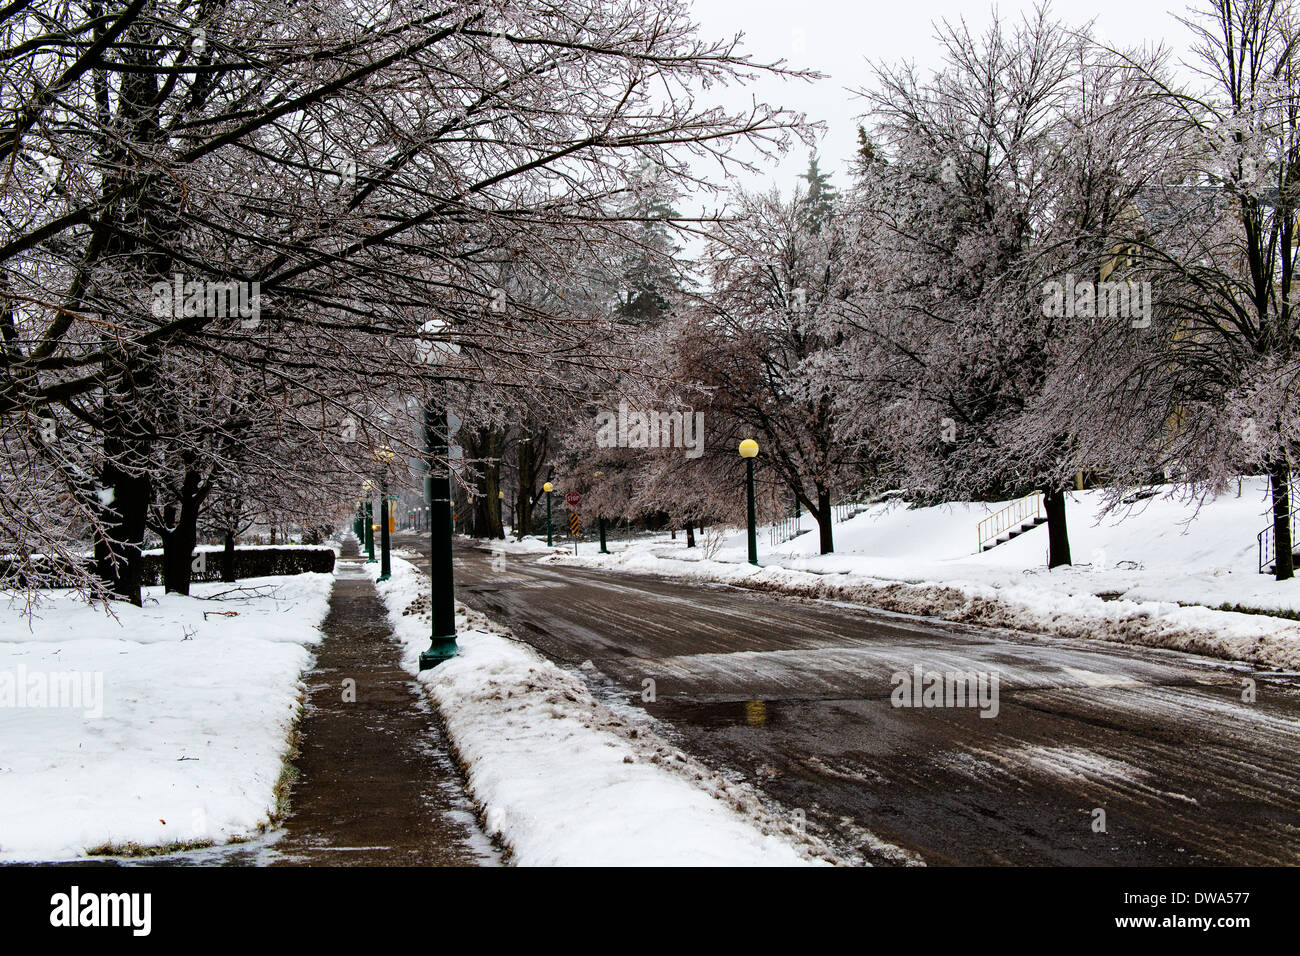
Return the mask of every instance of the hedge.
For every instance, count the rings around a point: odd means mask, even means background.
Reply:
[[[240,579],[269,576],[292,575],[309,572],[330,573],[334,571],[335,553],[331,547],[272,547],[242,548],[236,547],[234,552],[235,562],[235,578]],[[204,559],[202,569],[192,567],[191,582],[221,581],[224,552],[219,550],[200,550]],[[155,553],[142,556],[141,584],[145,586],[163,585],[163,555]]]

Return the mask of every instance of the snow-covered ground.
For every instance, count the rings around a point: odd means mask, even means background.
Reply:
[[[191,598],[145,589],[145,607],[114,605],[115,618],[63,591],[45,594],[33,619],[22,617],[20,601],[0,603],[0,859],[63,859],[96,850],[228,842],[253,835],[270,820],[303,688],[300,676],[313,660],[309,647],[318,642],[334,577],[326,573],[222,582],[195,584]]]
[[[602,556],[588,543],[577,557],[561,546],[544,560],[751,586],[828,599],[860,602],[891,610],[1025,630],[1172,647],[1284,669],[1300,669],[1300,624],[1284,616],[1226,611],[1224,607],[1300,615],[1300,579],[1280,583],[1258,573],[1256,533],[1269,522],[1266,480],[1244,479],[1230,491],[1199,506],[1164,489],[1119,514],[1103,515],[1101,491],[1073,493],[1067,508],[1074,567],[1046,569],[1047,529],[1044,525],[989,551],[977,553],[977,524],[1002,504],[960,503],[919,509],[896,503],[879,504],[834,527],[835,554],[819,555],[815,522],[803,515],[805,533],[773,548],[766,528],[759,531],[760,568],[748,566],[744,530],[727,531],[710,558],[703,535],[697,548],[687,550],[684,533],[610,543],[611,555]],[[504,544],[509,551],[538,552],[536,541]]]
[[[656,736],[648,723],[618,715],[593,697],[580,675],[558,667],[478,613],[461,606],[457,616],[459,656],[418,675],[441,712],[450,737],[466,769],[471,792],[482,809],[486,830],[507,845],[518,865],[801,865],[825,856],[827,851],[802,832],[799,822],[770,815],[747,788],[731,784]],[[416,674],[419,653],[429,647],[429,579],[408,562],[394,557],[392,579],[377,584],[404,650],[404,666]]]

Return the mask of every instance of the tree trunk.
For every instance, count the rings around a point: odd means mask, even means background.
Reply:
[[[486,531],[485,537],[497,539],[504,539],[504,501],[500,496],[500,464],[494,464],[485,472],[484,485],[484,504],[486,513],[483,525]]]
[[[164,588],[166,592],[189,595],[192,576],[192,565],[197,536],[195,532],[179,526],[174,530],[164,536],[164,554],[163,558]]]
[[[1281,457],[1269,465],[1269,473],[1272,502],[1274,548],[1275,552],[1274,574],[1276,580],[1281,581],[1294,577],[1294,545],[1291,532],[1290,471],[1286,457]]]
[[[163,566],[165,591],[189,596],[193,574],[193,563],[198,534],[198,524],[201,500],[199,492],[200,477],[196,472],[186,471],[181,487],[179,515],[173,525],[170,520],[175,506],[168,505],[167,527],[161,531],[164,548]]]
[[[820,549],[821,554],[833,553],[833,512],[831,496],[828,488],[820,483],[816,485],[817,497],[817,505],[815,516],[819,527]]]
[[[148,437],[142,425],[130,413],[133,395],[129,386],[122,386],[122,391],[107,389],[104,400],[104,463],[101,474],[101,485],[111,499],[100,504],[102,532],[97,536],[94,547],[97,572],[114,596],[138,606],[142,605],[141,584],[141,555],[152,489],[148,473]],[[147,384],[148,370],[109,366],[105,372],[120,379]]]
[[[233,529],[227,528],[224,535],[224,546],[222,555],[221,580],[226,583],[236,582],[235,557],[235,535]]]
[[[532,455],[528,453],[527,443],[520,441],[517,456],[518,494],[515,511],[516,521],[516,539],[521,540],[526,535],[532,533],[534,499],[536,484],[536,473],[533,467]]]
[[[96,539],[95,550],[97,572],[114,596],[137,606],[142,606],[141,583],[141,546],[144,536],[150,492],[147,477],[127,475],[113,463],[103,470],[103,484],[112,494],[112,503],[103,510],[104,535]]]
[[[1062,489],[1044,491],[1044,505],[1048,521],[1049,553],[1048,567],[1052,568],[1072,565],[1068,535],[1066,508],[1066,492]]]
[[[686,539],[686,544],[687,548],[694,548],[696,544],[693,522],[688,521],[685,525]]]
[[[483,427],[463,436],[466,457],[477,462],[481,473],[476,485],[477,494],[473,504],[472,536],[479,538],[504,538],[498,493],[500,489],[500,464],[504,448],[505,434],[495,429]]]
[[[517,476],[519,498],[516,513],[517,522],[516,537],[521,540],[525,535],[533,533],[533,513],[535,504],[544,506],[539,479],[545,469],[545,464],[548,454],[549,435],[547,430],[534,427],[534,423],[526,412],[519,424],[519,436],[516,444]]]
[[[534,524],[532,490],[521,490],[516,507],[517,515],[516,520],[517,524],[516,537],[519,541],[526,535],[531,533]]]
[[[162,526],[159,533],[163,543],[162,576],[162,584],[166,593],[175,592],[180,575],[175,566],[175,548],[176,536],[174,532],[174,527],[176,523],[176,514],[174,505],[169,504],[163,509]]]

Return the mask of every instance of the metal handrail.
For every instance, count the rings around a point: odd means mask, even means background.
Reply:
[[[799,536],[807,530],[801,526],[802,512],[792,517],[786,516],[776,520],[769,526],[769,541],[773,547]],[[837,523],[845,521],[849,515],[859,512],[869,506],[869,502],[853,500],[846,500],[832,504],[832,520]],[[809,516],[815,526],[816,517],[809,513]]]
[[[846,500],[833,505],[833,508],[836,522],[843,522],[850,517],[859,513],[869,507],[869,503],[855,500]]]
[[[1274,533],[1274,525],[1271,521],[1265,528],[1258,533],[1257,538],[1259,561],[1258,567],[1259,573],[1267,573],[1266,569],[1270,561],[1276,561],[1276,541]],[[1296,516],[1299,511],[1292,511],[1289,516],[1291,527],[1291,537],[1293,551],[1296,544]]]
[[[800,527],[799,517],[786,516],[772,523],[769,529],[769,538],[771,546],[774,547],[802,534],[804,529]]]
[[[1004,532],[1025,523],[1042,517],[1043,496],[1041,491],[1035,491],[1029,495],[1015,501],[979,522],[977,529],[978,540],[977,553],[982,552],[986,542],[997,539]]]

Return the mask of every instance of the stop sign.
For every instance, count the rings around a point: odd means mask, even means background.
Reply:
[[[576,508],[580,504],[581,496],[578,492],[570,492],[565,497],[566,504],[570,507]]]

